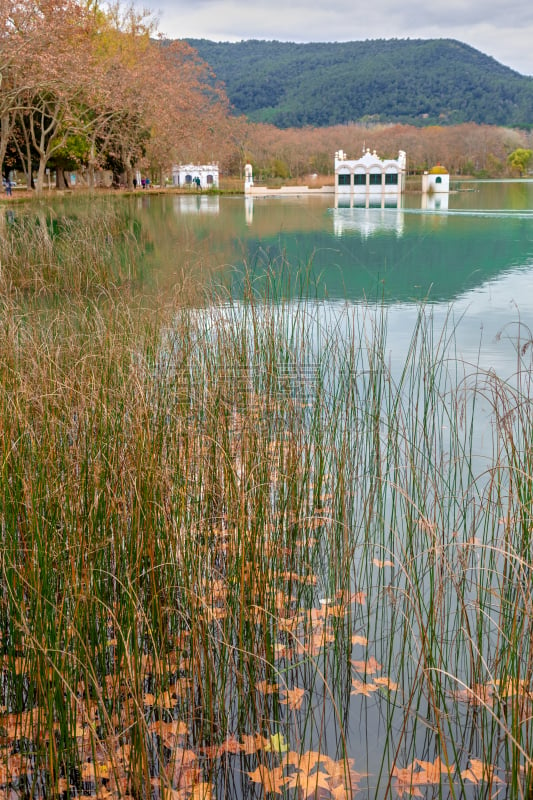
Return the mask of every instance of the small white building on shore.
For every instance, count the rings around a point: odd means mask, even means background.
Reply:
[[[172,170],[172,179],[173,185],[183,188],[200,189],[210,189],[219,187],[219,169],[218,164],[213,163],[199,165],[191,164],[174,166]]]
[[[335,153],[335,193],[347,195],[366,194],[398,194],[403,192],[405,188],[406,162],[406,152],[400,149],[398,159],[380,159],[375,150],[371,153],[368,148],[359,159],[348,159],[345,153],[341,150]]]

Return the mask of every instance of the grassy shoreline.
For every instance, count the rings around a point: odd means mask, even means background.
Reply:
[[[122,195],[131,196],[169,195],[202,196],[244,195],[244,179],[223,177],[220,182],[220,186],[214,189],[203,189],[199,190],[173,186],[161,187],[153,184],[149,189],[107,188],[98,187],[91,190],[87,187],[79,187],[63,190],[55,189],[45,189],[41,195],[37,195],[34,191],[20,188],[14,189],[14,193],[10,198],[0,193],[0,200],[2,204],[18,203],[31,200],[42,202],[48,202],[56,198],[72,196],[99,196],[108,194],[114,197]],[[270,188],[278,188],[282,186],[304,186],[317,187],[334,185],[334,175],[317,175],[294,179],[289,178],[285,179],[275,178],[264,180],[257,184]],[[409,194],[416,193],[421,193],[421,175],[408,175],[406,181],[406,190]],[[472,176],[463,175],[459,176],[450,176],[451,181],[456,183],[473,179]]]

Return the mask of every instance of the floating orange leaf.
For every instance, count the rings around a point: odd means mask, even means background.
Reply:
[[[379,568],[383,568],[388,566],[393,567],[395,563],[389,560],[380,560],[376,558],[373,559],[373,564]]]
[[[505,698],[517,695],[527,695],[529,692],[529,685],[528,681],[511,677],[504,681],[495,680],[495,684],[499,687],[499,693],[502,698]]]
[[[325,609],[326,607],[326,614],[339,618],[341,618],[345,616],[348,610],[348,606],[341,604],[326,604]]]
[[[176,696],[181,698],[185,696],[192,685],[192,682],[190,678],[182,677],[177,679],[176,683],[174,685],[174,692]]]
[[[301,708],[305,694],[305,689],[295,687],[292,689],[286,689],[285,692],[286,696],[279,702],[289,705],[287,706],[292,710],[298,710]]]
[[[247,773],[252,781],[256,783],[260,783],[265,791],[266,792],[281,794],[282,793],[285,780],[281,766],[269,768],[265,765],[260,765],[252,772]]]
[[[481,761],[477,759],[470,759],[469,768],[460,773],[463,779],[477,784],[481,782],[501,782],[501,779],[494,775],[494,766],[485,764]]]
[[[453,693],[453,696],[460,701],[464,702],[476,707],[479,706],[492,706],[494,701],[494,687],[490,684],[478,684],[474,683],[471,688],[460,689]]]
[[[326,644],[333,642],[335,638],[333,633],[324,630],[315,633],[310,636],[306,650],[313,655],[317,655]]]
[[[279,611],[283,611],[287,606],[287,596],[284,592],[277,590],[275,593],[274,605]]]
[[[283,644],[278,642],[274,644],[274,653],[275,659],[279,659],[290,658],[293,649],[291,645]]]
[[[280,630],[287,631],[294,631],[298,626],[300,622],[300,618],[296,615],[284,618],[282,617],[278,618],[278,626]]]
[[[198,755],[194,751],[177,747],[173,753],[173,763],[175,768],[187,768],[196,763],[198,759]]]
[[[163,720],[157,719],[150,724],[150,730],[154,733],[158,733],[164,745],[167,747],[173,748],[176,744],[177,739],[182,736],[186,736],[189,730],[186,724],[181,720],[172,720],[172,722],[163,722]]]
[[[321,759],[321,765],[327,772],[331,780],[330,787],[335,796],[341,795],[336,789],[342,788],[346,790],[350,788],[355,791],[362,778],[366,777],[366,773],[358,773],[353,768],[353,759],[335,761],[329,757],[323,756]]]
[[[157,705],[161,708],[169,710],[174,708],[176,704],[176,700],[173,696],[170,690],[166,690],[159,695],[157,699]]]
[[[293,581],[301,584],[308,585],[315,585],[317,582],[317,577],[311,574],[305,575],[299,575],[298,573],[291,571],[286,571],[281,573],[281,577],[290,582]]]
[[[329,779],[323,772],[319,771],[311,773],[303,770],[299,770],[286,778],[286,785],[295,789],[300,789],[303,793],[304,797],[316,797],[319,789],[321,788],[329,790]]]
[[[372,674],[376,672],[381,671],[382,665],[372,656],[366,661],[360,661],[352,660],[351,662],[355,669],[359,671],[364,672],[368,674]]]
[[[205,616],[208,621],[219,620],[223,619],[227,616],[228,612],[227,607],[218,607],[216,606],[211,608],[206,608],[204,611]]]
[[[420,783],[436,784],[440,782],[441,776],[443,774],[450,774],[454,772],[455,768],[452,764],[449,768],[439,757],[437,757],[434,762],[427,762],[416,759],[415,763],[421,767],[421,771],[417,774],[417,781]]]
[[[231,753],[235,754],[241,752],[243,748],[235,736],[233,735],[228,736],[224,742],[218,747],[218,757],[224,753]]]
[[[252,754],[264,749],[269,742],[269,740],[260,734],[256,734],[252,735],[242,735],[242,744],[243,752],[247,754]]]
[[[256,687],[258,691],[264,694],[272,694],[278,692],[278,684],[268,683],[265,679],[264,681],[260,681],[256,683]]]
[[[213,794],[213,788],[211,783],[205,782],[201,782],[194,785],[191,793],[189,796],[189,800],[212,800]]]
[[[161,800],[181,800],[182,796],[182,793],[167,787],[160,787],[160,794]]]
[[[330,786],[330,792],[334,800],[351,800],[352,796],[352,790],[350,787],[346,787],[343,783],[337,783],[339,784],[333,787]]]
[[[318,625],[323,626],[324,624],[325,611],[324,608],[316,609],[317,608],[312,608],[309,613],[306,620],[307,621],[314,625]]]
[[[315,751],[307,751],[304,753],[299,753],[294,751],[290,751],[287,756],[287,763],[304,772],[309,772],[320,763],[321,758],[325,758],[321,754]]]
[[[374,692],[378,691],[379,687],[373,683],[367,683],[357,679],[352,679],[352,694],[361,694],[366,696],[370,696]]]
[[[400,798],[404,794],[408,794],[415,797],[421,797],[423,796],[418,786],[420,782],[419,779],[419,773],[415,771],[415,765],[411,764],[404,768],[394,767],[391,774],[396,780],[395,789]]]

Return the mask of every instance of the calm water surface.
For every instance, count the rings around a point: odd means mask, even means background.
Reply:
[[[244,268],[256,276],[256,290],[261,294],[264,269],[290,276],[291,293],[298,294],[302,272],[309,276],[304,282],[312,295],[330,305],[343,300],[355,305],[379,303],[388,307],[388,329],[395,351],[407,345],[421,300],[428,303],[436,323],[452,314],[458,323],[457,355],[504,373],[514,370],[514,344],[528,338],[528,327],[533,325],[533,182],[529,181],[461,182],[448,197],[423,199],[420,194],[405,195],[399,208],[334,207],[333,196],[296,199],[245,199],[241,197],[196,196],[140,197],[131,200],[131,210],[149,236],[152,244],[148,274],[155,283],[165,285],[185,263],[193,263],[198,271],[217,272],[218,279],[237,293]]]

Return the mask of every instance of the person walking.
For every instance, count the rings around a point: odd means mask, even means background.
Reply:
[[[5,188],[6,196],[11,197],[12,195],[12,184],[9,177],[5,180]]]

